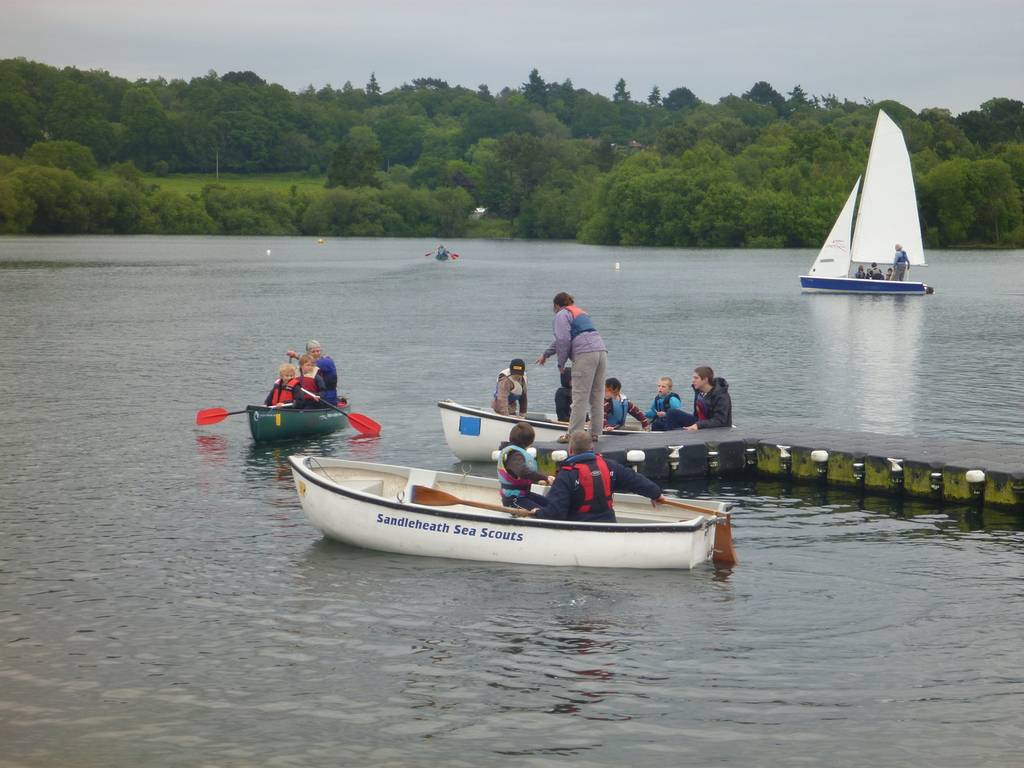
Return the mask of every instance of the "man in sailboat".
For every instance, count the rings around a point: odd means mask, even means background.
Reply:
[[[906,270],[909,265],[909,260],[908,256],[899,243],[895,244],[894,273],[893,280],[899,281],[903,281]]]

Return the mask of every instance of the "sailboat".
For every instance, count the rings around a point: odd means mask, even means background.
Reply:
[[[910,268],[926,266],[909,154],[901,130],[884,111],[879,109],[862,189],[859,177],[808,274],[800,276],[801,290],[811,292],[924,295],[934,290],[922,282],[857,278],[850,274],[854,265],[879,264],[883,269],[892,262],[898,245],[907,253]],[[854,208],[858,211],[854,227]]]

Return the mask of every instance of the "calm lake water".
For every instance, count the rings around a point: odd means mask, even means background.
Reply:
[[[568,570],[392,556],[326,542],[304,521],[284,459],[296,450],[450,470],[459,467],[443,442],[435,401],[489,402],[495,374],[514,356],[528,359],[533,410],[550,409],[558,371],[529,364],[550,340],[551,296],[567,289],[590,311],[610,348],[610,370],[634,399],[646,402],[662,374],[685,384],[694,365],[708,363],[731,382],[735,419],[917,435],[955,435],[1024,445],[1024,252],[932,252],[924,276],[936,295],[904,298],[800,295],[797,278],[815,258],[812,251],[687,251],[593,248],[570,243],[448,242],[463,258],[446,264],[424,257],[428,240],[125,238],[0,238],[0,355],[11,401],[0,435],[0,765],[6,766],[532,766],[803,765],[856,766],[1018,766],[1024,763],[1024,521],[1020,516],[764,482],[692,483],[683,492],[732,499],[739,564],[732,572]],[[284,353],[312,336],[340,363],[342,393],[385,428],[379,440],[342,433],[304,444],[254,446],[241,415],[205,429],[193,426],[197,409],[262,401]]]

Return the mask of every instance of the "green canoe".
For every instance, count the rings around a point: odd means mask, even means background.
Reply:
[[[246,407],[250,429],[253,439],[259,442],[275,440],[299,438],[309,436],[327,434],[348,427],[348,419],[338,411],[331,409],[313,409],[293,410],[289,408],[272,408],[263,406],[251,405]],[[350,409],[347,403],[338,407],[347,413]]]

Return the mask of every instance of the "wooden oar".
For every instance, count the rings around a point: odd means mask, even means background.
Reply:
[[[369,417],[359,413],[347,412],[335,405],[326,401],[319,396],[301,387],[297,387],[300,391],[316,400],[321,404],[333,409],[337,411],[347,418],[352,426],[356,428],[361,434],[369,436],[379,436],[381,429],[381,425]]]
[[[411,502],[431,506],[441,506],[462,505],[512,514],[512,508],[463,499],[438,489],[420,485],[413,485]]]
[[[730,566],[738,563],[738,558],[732,543],[731,522],[731,515],[711,510],[665,497],[661,497],[659,503],[720,518],[716,522],[712,561],[717,564]]]

